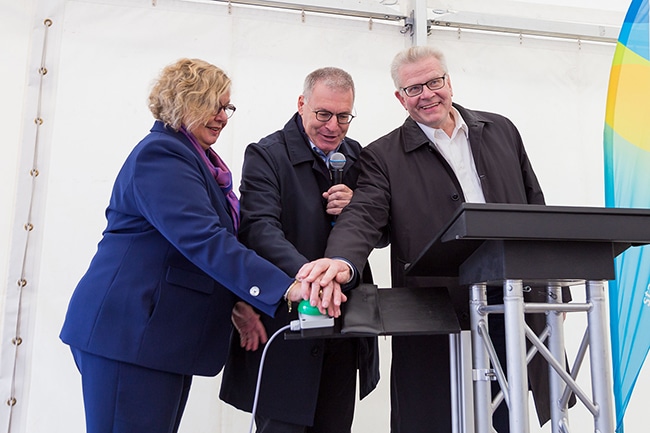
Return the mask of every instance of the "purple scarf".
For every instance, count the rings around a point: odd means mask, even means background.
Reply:
[[[236,234],[238,231],[240,219],[239,216],[239,201],[232,187],[232,175],[225,163],[212,148],[208,148],[207,152],[201,146],[193,135],[183,126],[180,131],[190,140],[210,171],[220,187],[228,202],[234,227]]]

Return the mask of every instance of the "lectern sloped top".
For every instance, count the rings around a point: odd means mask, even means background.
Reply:
[[[631,246],[650,244],[650,209],[547,206],[540,205],[464,203],[416,259],[405,269],[408,276],[436,276],[457,277],[462,264],[486,243],[510,244],[520,246],[526,242],[533,246],[546,248],[550,245],[562,249],[568,245],[573,250],[591,248],[610,249],[612,258]],[[598,278],[610,279],[611,271],[604,271]],[[512,270],[497,270],[496,275],[506,274]],[[490,246],[490,251],[501,251],[501,247]],[[526,271],[532,270],[527,266]]]

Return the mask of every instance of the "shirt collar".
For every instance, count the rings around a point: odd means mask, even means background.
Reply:
[[[337,147],[337,148],[330,152],[326,154],[325,154],[323,150],[319,149],[314,143],[309,140],[310,145],[314,153],[320,157],[327,165],[331,156],[331,155],[338,151],[341,147],[342,141]]]

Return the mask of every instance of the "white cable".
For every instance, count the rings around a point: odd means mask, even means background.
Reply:
[[[258,371],[258,375],[252,411],[251,416],[251,421],[249,429],[249,433],[253,433],[253,431],[255,420],[255,416],[260,388],[265,356],[268,349],[272,341],[281,333],[285,331],[290,329],[293,331],[300,330],[300,324],[299,320],[293,320],[290,324],[286,325],[275,332],[267,342],[263,350]]]

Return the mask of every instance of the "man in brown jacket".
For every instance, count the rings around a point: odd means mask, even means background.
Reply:
[[[382,233],[390,232],[392,287],[421,287],[444,286],[448,288],[463,329],[468,329],[468,288],[453,287],[455,282],[405,276],[405,265],[413,262],[463,202],[490,203],[544,204],[544,196],[525,150],[520,134],[512,122],[501,115],[467,109],[452,102],[453,88],[443,54],[431,47],[411,47],[398,54],[392,64],[391,72],[396,88],[395,95],[409,115],[403,125],[363,148],[360,157],[360,175],[353,200],[343,212],[329,238],[325,256],[345,259],[352,267],[339,260],[323,259],[304,267],[299,274],[315,276],[323,271],[326,279],[335,276],[341,282],[356,277],[354,269],[362,266]],[[448,336],[392,337],[391,394],[391,432],[398,433],[452,432],[451,417]],[[529,366],[530,385],[536,400],[539,420],[543,425],[550,417],[548,394],[548,368],[539,354]],[[490,331],[505,364],[505,346],[502,315],[491,315]],[[507,411],[503,403],[492,419],[498,433],[509,432]],[[490,303],[502,302],[502,289],[488,288],[488,299]],[[527,292],[527,301],[540,302],[545,301],[545,290]],[[544,317],[537,314],[530,326],[538,332],[544,325]]]

